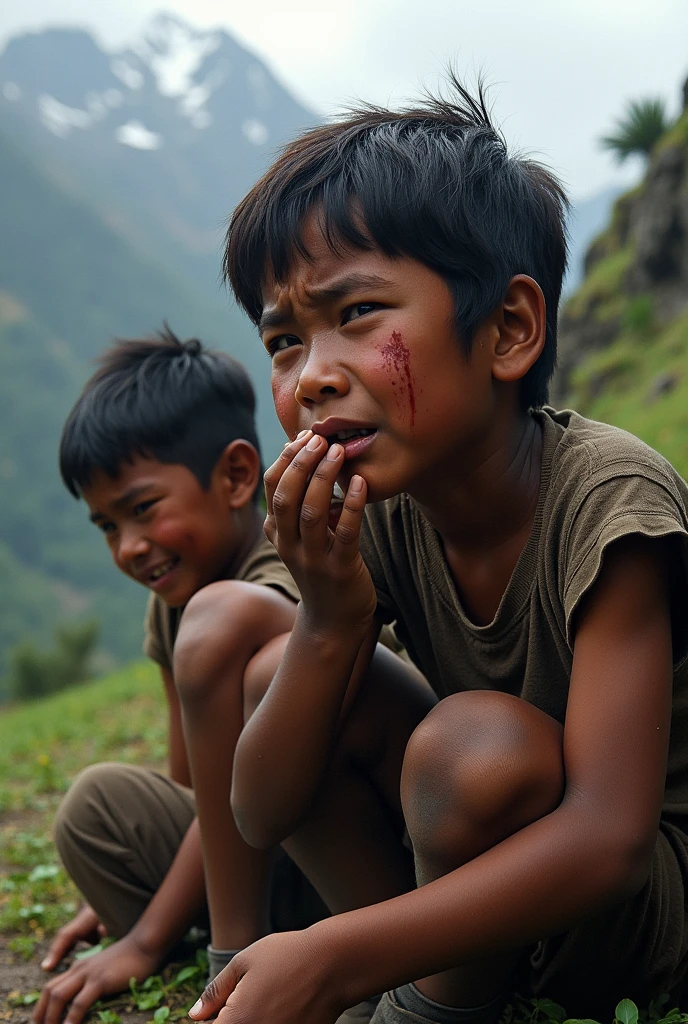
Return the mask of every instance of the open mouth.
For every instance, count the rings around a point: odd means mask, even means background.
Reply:
[[[179,562],[179,558],[173,557],[155,568],[148,575],[148,579],[149,583],[156,583],[170,572]]]
[[[351,440],[369,436],[377,432],[374,428],[358,428],[339,431],[331,435],[328,435],[326,439],[329,446],[337,442],[343,444]]]

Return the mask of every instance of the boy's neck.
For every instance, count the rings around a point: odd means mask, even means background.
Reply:
[[[469,468],[462,473],[460,459],[451,460],[445,471],[436,473],[432,482],[412,495],[426,517],[440,534],[446,548],[478,555],[500,547],[516,536],[529,533],[537,505],[540,482],[542,446],[541,430],[535,418],[525,413],[516,418],[508,417],[495,421],[493,429]]]
[[[486,625],[493,621],[517,563],[530,535],[539,497],[542,447],[541,428],[532,416],[520,416],[515,426],[513,419],[493,434],[469,471],[463,476],[449,472],[444,475],[444,485],[428,489],[424,501],[413,495],[425,515],[440,534],[446,559],[465,612],[476,625]]]

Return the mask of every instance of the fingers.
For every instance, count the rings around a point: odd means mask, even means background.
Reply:
[[[264,479],[266,499],[266,505],[268,516],[273,515],[273,496],[276,488],[285,470],[291,463],[295,455],[305,446],[312,435],[312,431],[301,431],[295,440],[286,443],[277,460],[269,468],[264,475]]]
[[[321,554],[327,542],[329,512],[335,483],[344,461],[344,448],[336,443],[328,448],[314,470],[301,504],[298,526],[305,552],[313,551],[317,554]],[[318,453],[322,456],[320,449]]]
[[[237,963],[238,957],[234,957],[232,961],[209,984],[189,1012],[189,1016],[196,1020],[204,1020],[216,1016],[225,1004],[237,985],[242,973]]]
[[[289,464],[282,469],[279,480],[273,488],[271,502],[274,527],[282,545],[294,546],[301,538],[300,526],[303,507],[308,492],[310,498],[310,486],[314,473],[324,473],[321,463],[325,458],[328,450],[326,440],[320,436],[311,434],[297,442],[301,447],[294,452],[294,444],[287,447],[278,461],[289,459]],[[320,501],[324,500],[324,509],[314,506],[307,511],[306,515],[314,524],[321,513],[326,515],[337,470],[335,467],[329,495],[320,494]]]
[[[335,539],[333,547],[333,556],[340,561],[344,561],[358,555],[360,533],[367,496],[367,486],[364,478],[359,475],[354,475],[350,481],[344,501],[342,511],[335,532]]]
[[[74,946],[78,938],[73,929],[69,925],[60,929],[57,933],[45,957],[41,963],[41,968],[46,971],[54,969],[64,957]]]
[[[80,1024],[94,1003],[99,999],[102,992],[101,986],[95,982],[91,982],[90,984],[86,984],[76,998],[72,1001],[66,1018],[64,1024]]]
[[[66,1006],[72,1001],[65,1024],[80,1024],[89,1009],[101,994],[101,986],[95,982],[84,982],[84,978],[80,971],[70,971],[48,983],[44,988],[33,1014],[34,1024],[59,1024]]]

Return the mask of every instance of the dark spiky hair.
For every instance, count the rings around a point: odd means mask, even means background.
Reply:
[[[138,454],[163,462],[182,464],[193,472],[204,489],[208,487],[214,466],[225,447],[235,439],[245,439],[261,454],[254,420],[255,397],[251,381],[242,365],[226,353],[209,350],[196,338],[181,342],[166,325],[162,331],[148,338],[116,341],[99,359],[99,367],[87,383],[66,421],[60,443],[59,461],[61,476],[68,490],[77,498],[98,470],[116,478],[123,463]]]
[[[556,359],[557,312],[566,261],[566,196],[555,175],[535,161],[509,154],[503,137],[493,124],[481,83],[474,98],[450,71],[448,97],[426,95],[418,104],[396,111],[369,104],[305,133],[290,144],[234,211],[228,230],[223,269],[239,303],[257,324],[262,312],[262,287],[268,274],[283,282],[296,254],[310,258],[302,237],[306,216],[316,209],[326,240],[334,251],[378,248],[388,256],[411,256],[439,274],[452,291],[458,335],[468,354],[476,327],[503,301],[511,278],[519,273],[533,277],[543,290],[547,312],[546,344],[541,356],[520,384],[523,408],[544,405]]]

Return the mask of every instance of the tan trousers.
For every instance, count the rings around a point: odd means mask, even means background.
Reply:
[[[128,933],[160,886],[195,815],[194,797],[191,790],[152,770],[116,763],[103,763],[90,766],[78,776],[59,807],[54,826],[56,846],[66,870],[112,936],[119,938]],[[272,883],[271,913],[273,929],[278,930],[306,927],[328,913],[310,885],[285,854],[276,859]],[[188,922],[207,928],[208,917],[204,911],[199,920]]]

